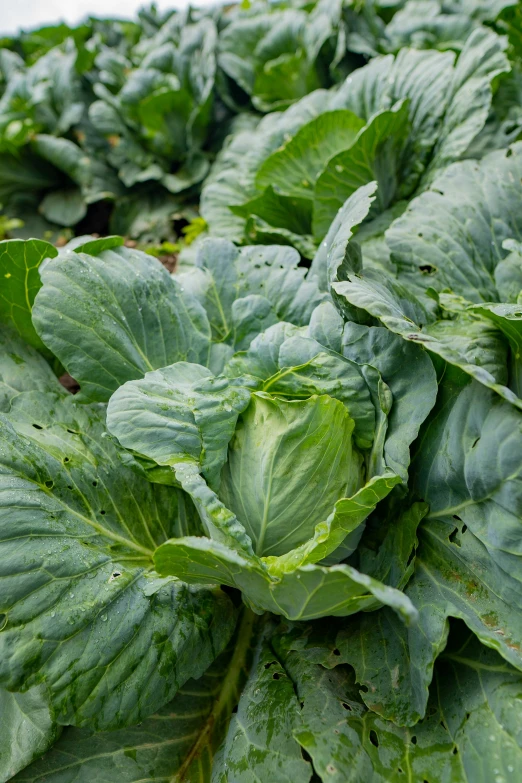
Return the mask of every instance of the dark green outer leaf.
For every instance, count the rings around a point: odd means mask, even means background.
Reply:
[[[488,390],[467,382],[462,375],[459,383],[445,380],[432,420],[423,433],[414,467],[416,493],[431,504],[430,512],[420,527],[414,579],[407,586],[406,593],[420,612],[418,624],[406,631],[390,611],[384,609],[376,618],[362,617],[346,633],[342,648],[348,662],[355,666],[358,680],[368,688],[362,698],[371,708],[401,724],[412,725],[424,712],[435,659],[446,643],[449,617],[460,617],[485,645],[493,648],[513,666],[522,670],[522,617],[519,519],[520,513],[519,481],[521,448],[517,443],[522,433],[520,413]],[[387,666],[382,666],[382,649],[386,650]]]
[[[299,705],[292,682],[270,645],[269,640],[262,635],[256,646],[250,676],[241,695],[237,711],[232,717],[225,740],[216,757],[212,772],[212,783],[253,783],[266,780],[275,783],[308,783],[312,774],[311,765],[304,760],[298,743],[291,732],[299,725]]]
[[[495,653],[482,647],[472,635],[464,633],[460,642],[455,638],[450,648],[437,665],[429,700],[427,717],[410,729],[399,727],[362,707],[350,670],[338,665],[330,671],[308,662],[306,651],[296,651],[293,644],[283,636],[276,648],[295,685],[302,706],[301,723],[294,735],[311,757],[315,769],[324,783],[400,783],[406,779],[436,783],[506,783],[522,773],[522,749],[520,737],[522,718],[519,695],[522,682],[520,673],[503,663]]]
[[[50,392],[57,394],[64,394],[64,391],[46,360],[23,342],[19,338],[13,331],[7,328],[3,328],[0,332],[0,411],[8,413],[11,399],[21,392],[29,391]]]
[[[472,383],[460,391],[456,385],[442,398],[446,404],[439,402],[435,415],[423,434],[415,464],[414,490],[430,504],[429,518],[443,520],[451,524],[453,520],[462,521],[487,549],[493,562],[519,584],[522,580],[522,545],[520,535],[520,520],[522,513],[522,413],[487,389]]]
[[[522,233],[522,143],[516,143],[508,150],[495,151],[479,161],[465,161],[453,164],[436,176],[429,190],[413,200],[402,217],[398,218],[386,232],[386,239],[398,268],[399,277],[403,277],[406,285],[410,280],[425,290],[429,286],[440,290],[448,288],[471,302],[495,302],[499,299],[494,276],[496,267],[508,254],[502,243],[509,238],[521,239]]]
[[[61,738],[46,756],[23,771],[14,779],[19,783],[94,783],[142,783],[146,781],[161,781],[173,783],[209,783],[212,772],[213,758],[225,732],[232,708],[237,702],[241,688],[246,678],[251,655],[250,648],[255,620],[251,613],[247,613],[232,644],[221,655],[200,679],[187,682],[170,703],[138,725],[112,732],[95,732],[90,729],[65,728]]]
[[[155,259],[138,251],[118,249],[102,251],[98,257],[74,253],[62,255],[48,263],[42,272],[43,286],[38,295],[34,309],[34,323],[43,340],[82,387],[82,400],[107,401],[112,393],[127,380],[141,377],[148,371],[183,360],[207,363],[210,342],[210,328],[203,308],[192,297],[183,294],[179,285]]]
[[[228,641],[235,615],[228,599],[215,592],[188,587],[174,580],[158,580],[152,571],[149,555],[162,540],[185,531],[178,521],[177,490],[152,485],[122,463],[120,452],[108,437],[103,423],[105,411],[97,406],[80,406],[62,389],[60,393],[26,391],[14,395],[0,431],[0,578],[2,585],[0,609],[5,621],[0,634],[0,678],[7,688],[20,689],[45,681],[59,722],[111,727],[138,721],[167,701],[187,678],[203,671]],[[30,376],[36,382],[40,365],[33,363]]]
[[[407,286],[384,273],[371,269],[362,275],[348,274],[345,281],[333,283],[333,288],[341,300],[345,298],[350,305],[374,316],[392,331],[409,341],[422,345],[430,352],[463,371],[486,387],[493,390],[511,404],[522,409],[522,401],[506,384],[508,380],[507,361],[507,346],[500,331],[484,319],[470,317],[469,313],[462,313],[453,320],[441,320],[434,323],[434,316]]]
[[[277,150],[262,163],[256,175],[256,185],[260,190],[270,186],[287,195],[311,199],[316,180],[330,158],[346,149],[355,141],[357,133],[364,127],[364,121],[348,110],[338,110],[321,114],[302,127],[285,145],[282,149]]]
[[[22,240],[7,240],[0,242],[0,321],[14,328],[24,341],[37,348],[45,350],[45,347],[37,334],[31,321],[31,313],[35,297],[41,286],[39,271],[40,264],[46,258],[52,258],[58,254],[54,246],[46,242],[34,239],[26,242]]]
[[[59,735],[61,729],[53,722],[44,687],[39,686],[24,693],[10,693],[0,688],[0,781],[4,783],[12,779],[14,775],[47,750]]]

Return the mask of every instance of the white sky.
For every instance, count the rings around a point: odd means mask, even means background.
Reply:
[[[151,4],[145,0],[0,0],[0,35],[12,35],[21,29],[28,30],[47,24],[52,24],[62,21],[72,24],[77,23],[90,14],[96,16],[105,17],[112,16],[124,18],[132,18],[140,7]],[[166,10],[170,8],[182,8],[188,5],[188,0],[156,0],[157,7],[161,10]]]

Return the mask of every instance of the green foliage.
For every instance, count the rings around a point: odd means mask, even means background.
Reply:
[[[143,781],[214,783],[505,783],[522,778],[522,537],[522,78],[520,4],[507,0],[256,2],[218,8],[140,12],[138,22],[92,19],[73,29],[62,23],[0,41],[0,202],[0,369],[0,783],[136,783]]]

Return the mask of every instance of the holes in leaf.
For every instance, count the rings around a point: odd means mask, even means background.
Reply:
[[[455,746],[452,751],[453,755],[457,755],[458,753],[458,748],[459,747]]]
[[[269,662],[264,665],[265,670],[269,669],[271,666],[276,665],[277,665],[277,661],[274,660],[274,661]]]
[[[67,427],[67,432],[70,434],[76,434],[76,432],[68,428]]]
[[[8,618],[7,614],[3,613],[0,613],[0,632],[4,630],[7,624]]]
[[[420,271],[424,273],[425,274],[432,274],[436,271],[436,267],[433,266],[429,264],[424,264],[419,267]]]
[[[70,462],[70,458],[68,457],[64,457],[63,462],[65,464],[69,463]]]
[[[47,480],[45,481],[45,485],[48,489],[52,489],[54,486],[54,482],[51,480]]]
[[[342,702],[342,707],[346,710],[351,712],[352,710],[351,706],[347,703],[346,702]]]
[[[115,570],[109,579],[109,583],[113,581],[122,575],[120,571],[116,570]]]
[[[332,764],[328,764],[326,768],[326,771],[330,774],[334,774],[338,771],[337,770]]]
[[[231,712],[233,713],[231,714],[233,714],[237,713],[238,709],[238,705],[236,704],[233,708]]]
[[[417,739],[416,735],[413,735],[411,738],[411,743],[415,745],[417,744]]]
[[[475,448],[478,443],[480,439],[480,437],[477,437],[473,443],[471,449]]]
[[[467,530],[467,526],[468,525],[464,524],[461,529],[461,535],[464,535]]]
[[[338,656],[342,655],[341,654],[338,648],[335,648],[333,651],[333,655]]]
[[[447,729],[447,727],[444,721],[442,720],[441,719],[440,724],[446,731]]]
[[[369,737],[370,741],[375,747],[379,747],[379,742],[378,737],[374,729],[373,731],[373,728],[370,732]]]
[[[105,515],[106,513],[106,511],[102,509],[100,512],[101,515]]]
[[[93,487],[97,487],[98,485],[98,483],[95,479],[93,482],[92,480],[92,485]]]
[[[72,485],[67,485],[67,489],[70,490],[74,489],[73,488]]]
[[[462,521],[460,517],[457,515],[453,515],[453,519],[454,519],[460,522],[461,521]]]
[[[281,674],[278,672],[274,672],[272,676],[273,679],[275,680],[279,680],[281,678]]]
[[[35,423],[32,424],[33,428],[34,428],[38,430],[42,430],[44,428],[40,425]]]
[[[510,148],[509,147],[506,153],[506,158],[507,158],[511,157],[512,153],[512,149]]]
[[[449,537],[449,541],[453,544],[458,547],[461,547],[460,532],[458,527],[456,527],[452,532]]]
[[[403,774],[403,769],[400,767],[399,766],[397,770],[399,774]]]

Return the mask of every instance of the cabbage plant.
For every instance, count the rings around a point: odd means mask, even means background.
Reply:
[[[253,132],[250,128],[230,136],[202,189],[201,210],[213,234],[244,242],[283,242],[295,246],[306,258],[312,258],[342,205],[359,187],[377,180],[379,188],[366,222],[376,221],[371,231],[378,236],[407,205],[407,201],[430,185],[437,173],[461,157],[479,154],[509,143],[497,120],[475,154],[471,147],[484,130],[496,89],[512,68],[506,54],[507,40],[480,26],[469,35],[460,53],[404,48],[396,55],[378,56],[349,75],[342,84],[329,90],[315,90],[283,112],[263,117]],[[511,122],[515,139],[520,130],[520,121]],[[512,103],[521,105],[517,97]]]
[[[61,250],[40,240],[1,242],[0,459],[0,557],[2,577],[0,643],[0,772],[5,779],[32,781],[110,777],[122,783],[143,779],[247,780],[338,779],[401,780],[407,764],[423,780],[447,781],[521,768],[516,732],[517,702],[507,710],[520,686],[516,590],[518,556],[515,550],[520,414],[504,396],[394,327],[415,315],[437,319],[444,293],[394,300],[399,280],[368,275],[353,233],[370,211],[375,183],[348,200],[308,272],[293,249],[282,246],[237,247],[223,239],[200,240],[178,274],[170,275],[154,258],[124,246],[121,237],[78,237]],[[497,263],[498,295],[517,286],[514,238]],[[363,285],[380,283],[388,310],[370,315]],[[504,743],[505,756],[476,759],[476,742]],[[71,395],[55,377],[65,369],[78,381],[79,393]],[[469,629],[454,625],[448,642],[448,617],[464,619]],[[516,147],[505,161],[518,166]],[[491,443],[499,458],[491,471]]]

